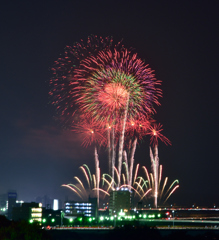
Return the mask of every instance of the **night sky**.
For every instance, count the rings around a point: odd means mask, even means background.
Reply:
[[[93,147],[83,148],[77,136],[69,130],[64,130],[58,122],[54,120],[55,110],[49,103],[49,83],[52,73],[49,69],[63,52],[66,45],[70,45],[82,39],[86,40],[89,35],[94,34],[98,36],[113,36],[115,42],[122,40],[126,48],[133,47],[139,55],[155,72],[157,79],[162,80],[163,97],[160,101],[162,106],[156,107],[157,113],[154,119],[163,124],[164,129],[163,133],[172,141],[172,147],[159,142],[159,154],[160,162],[163,166],[163,177],[169,176],[169,185],[174,179],[179,179],[181,185],[167,202],[179,205],[192,206],[192,204],[211,207],[215,204],[219,206],[218,147],[218,106],[219,102],[218,93],[219,85],[218,81],[219,19],[218,14],[219,6],[218,1],[93,1],[49,0],[45,1],[4,1],[0,10],[0,34],[1,83],[0,108],[1,112],[0,125],[0,194],[6,193],[10,190],[17,190],[19,200],[34,201],[36,197],[46,195],[52,198],[73,199],[75,195],[68,189],[60,186],[65,183],[74,183],[74,175],[82,177],[82,172],[77,168],[86,162],[94,172],[94,164]],[[147,138],[137,146],[135,162],[147,166],[150,170],[149,146]],[[102,172],[107,171],[104,149],[99,156]]]

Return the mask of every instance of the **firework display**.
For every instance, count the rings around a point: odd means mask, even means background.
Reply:
[[[111,191],[118,190],[125,187],[129,189],[133,192],[133,197],[138,201],[142,201],[146,202],[153,198],[154,202],[154,207],[156,208],[158,204],[165,204],[166,202],[179,186],[179,182],[176,178],[167,189],[168,177],[162,180],[162,173],[163,169],[161,164],[159,166],[158,151],[156,148],[154,155],[151,149],[151,157],[152,171],[153,172],[149,173],[146,167],[142,166],[144,174],[139,174],[140,165],[137,163],[134,173],[133,182],[130,186],[129,177],[130,179],[128,168],[125,162],[123,162],[123,172],[121,176],[119,174],[117,168],[114,169],[116,177],[114,179],[110,174],[103,173],[100,179],[100,169],[96,170],[96,174],[91,174],[89,167],[85,164],[79,168],[83,171],[83,177],[79,178],[78,177],[74,177],[77,183],[75,184],[63,184],[62,186],[66,187],[70,189],[80,198],[84,201],[87,201],[89,196],[99,196],[102,201],[108,196],[109,196]]]
[[[98,155],[96,146],[101,145],[107,147],[109,172],[110,180],[104,177],[104,181],[109,184],[105,194],[117,186],[119,188],[125,184],[143,199],[150,191],[154,196],[155,201],[154,203],[157,207],[157,201],[159,184],[157,179],[159,175],[158,170],[159,164],[157,148],[158,138],[166,144],[171,144],[169,140],[161,134],[162,126],[154,121],[155,105],[160,105],[158,98],[162,96],[162,92],[160,88],[161,82],[155,78],[154,72],[135,52],[124,47],[121,43],[113,44],[112,37],[103,38],[95,36],[90,36],[86,42],[82,41],[71,46],[67,46],[64,53],[55,63],[52,69],[53,77],[50,81],[51,89],[49,93],[52,100],[52,104],[56,107],[57,113],[64,126],[80,134],[83,139],[81,144],[85,146],[95,143],[95,152],[94,156],[95,160],[95,184],[96,194],[99,200],[99,194],[100,172]],[[151,137],[150,143],[155,149],[155,156],[151,151],[153,183],[153,187],[143,190],[146,185],[146,181],[133,175],[134,163],[134,156],[138,140],[148,135]],[[79,197],[83,198],[83,183],[76,179],[81,187],[79,189],[71,184],[65,185],[77,193]],[[86,175],[87,182],[91,188],[91,175]],[[126,174],[122,173],[122,168],[124,162]],[[151,182],[148,175],[148,185]],[[141,179],[139,183],[136,179]],[[137,189],[133,186],[137,184]]]

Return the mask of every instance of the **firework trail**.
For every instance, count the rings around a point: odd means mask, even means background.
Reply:
[[[154,187],[153,191],[154,199],[154,205],[156,209],[157,207],[158,190],[159,179],[158,172],[159,167],[159,163],[158,150],[157,146],[155,146],[154,153],[154,155],[151,148],[150,149],[151,168],[153,173],[153,177]]]
[[[116,156],[116,147],[115,132],[115,128],[111,126],[108,126],[107,132],[107,136],[108,144],[107,142],[108,149],[108,153],[109,169],[109,173],[112,177],[114,180],[114,172]],[[114,181],[112,184],[114,185]]]
[[[107,144],[108,158],[108,169],[110,174],[112,171],[112,156],[110,142],[111,142],[110,139],[110,130],[111,128],[108,124],[107,129]]]
[[[161,182],[157,186],[156,181],[156,177],[154,177],[154,173],[152,173],[148,174],[148,171],[145,166],[141,167],[143,168],[147,178],[147,180],[145,180],[139,176],[137,178],[145,182],[142,185],[142,189],[144,186],[144,193],[149,190],[149,198],[152,197],[154,201],[154,207],[157,208],[158,204],[158,203],[165,204],[170,197],[175,191],[179,186],[179,182],[178,180],[174,180],[168,189],[168,190],[165,191],[166,185],[167,187],[168,177],[166,177],[162,186]],[[162,172],[158,173],[161,174],[162,174]],[[159,176],[159,178],[161,178],[160,175]],[[136,184],[137,182],[133,183]],[[158,192],[157,193],[157,194],[154,193]],[[147,185],[148,183],[148,187]]]
[[[167,201],[172,194],[174,191],[175,193],[175,190],[180,186],[178,185],[174,187],[165,200],[164,203]]]
[[[125,110],[124,115],[122,127],[122,131],[120,136],[119,145],[118,161],[118,168],[119,176],[121,176],[122,160],[123,147],[124,143],[125,132],[125,128],[127,119],[128,108],[129,100],[129,94],[127,97]],[[120,186],[120,183],[119,184]]]
[[[166,202],[173,193],[179,186],[179,182],[178,180],[174,180],[164,195],[164,193],[166,185],[167,185],[168,177],[166,177],[164,181],[163,186],[161,185],[162,177],[162,165],[159,165],[158,148],[159,147],[155,146],[154,150],[154,154],[153,152],[151,148],[150,147],[150,151],[151,167],[152,173],[148,174],[148,171],[146,167],[144,165],[143,167],[148,183],[149,189],[152,189],[152,196],[154,200],[154,207],[157,208],[158,203],[158,199],[160,203],[162,199],[163,197],[164,199],[163,204],[167,203]]]
[[[94,152],[95,157],[95,161],[96,177],[96,185],[97,191],[96,189],[97,193],[97,205],[99,208],[99,191],[100,175],[99,161],[98,157],[97,150],[95,147],[95,154]]]
[[[100,172],[98,156],[96,150],[95,152],[95,161],[96,159],[95,166],[95,170],[96,174],[94,175],[95,174],[92,175],[89,168],[86,164],[84,164],[78,169],[81,169],[85,178],[85,183],[83,183],[83,180],[76,176],[74,178],[77,182],[77,184],[71,184],[73,183],[65,184],[61,185],[70,189],[78,196],[82,199],[82,200],[87,201],[90,195],[95,195],[97,198],[97,203],[99,204],[100,191],[104,191],[99,188],[100,178]],[[107,194],[109,193],[104,193]]]

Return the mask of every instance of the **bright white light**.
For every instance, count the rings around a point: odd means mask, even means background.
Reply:
[[[58,210],[58,204],[59,206],[58,202],[58,199],[54,199],[53,202],[53,210]]]

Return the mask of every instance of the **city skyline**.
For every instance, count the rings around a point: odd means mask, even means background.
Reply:
[[[218,84],[216,71],[218,60],[217,32],[218,16],[216,11],[218,4],[213,2],[208,4],[191,2],[175,3],[145,3],[141,2],[133,4],[119,2],[93,4],[88,1],[77,3],[52,1],[33,3],[26,1],[21,3],[13,2],[3,4],[1,16],[3,24],[1,28],[3,35],[1,47],[2,53],[2,83],[1,106],[0,193],[6,193],[11,189],[16,189],[19,200],[30,201],[39,196],[47,195],[53,198],[60,198],[64,200],[65,196],[74,197],[69,190],[60,186],[73,181],[73,177],[78,175],[80,166],[85,163],[94,171],[94,151],[92,146],[85,148],[81,146],[80,137],[73,132],[62,128],[60,123],[54,119],[55,110],[49,103],[49,80],[52,74],[49,70],[67,45],[71,45],[92,34],[105,37],[112,35],[117,42],[123,39],[123,44],[128,47],[133,47],[151,68],[155,70],[155,77],[162,82],[163,97],[160,101],[162,105],[155,108],[157,113],[155,117],[157,121],[163,124],[164,134],[172,143],[172,147],[159,142],[159,158],[163,168],[163,172],[170,180],[179,179],[180,187],[169,200],[179,205],[206,205],[210,207],[218,203],[218,195],[214,187],[218,185],[217,170],[217,144],[218,122],[217,111],[218,99],[217,92]],[[149,137],[137,145],[135,157],[135,162],[150,169]],[[106,154],[102,148],[99,155],[100,165],[103,172],[107,172]]]

